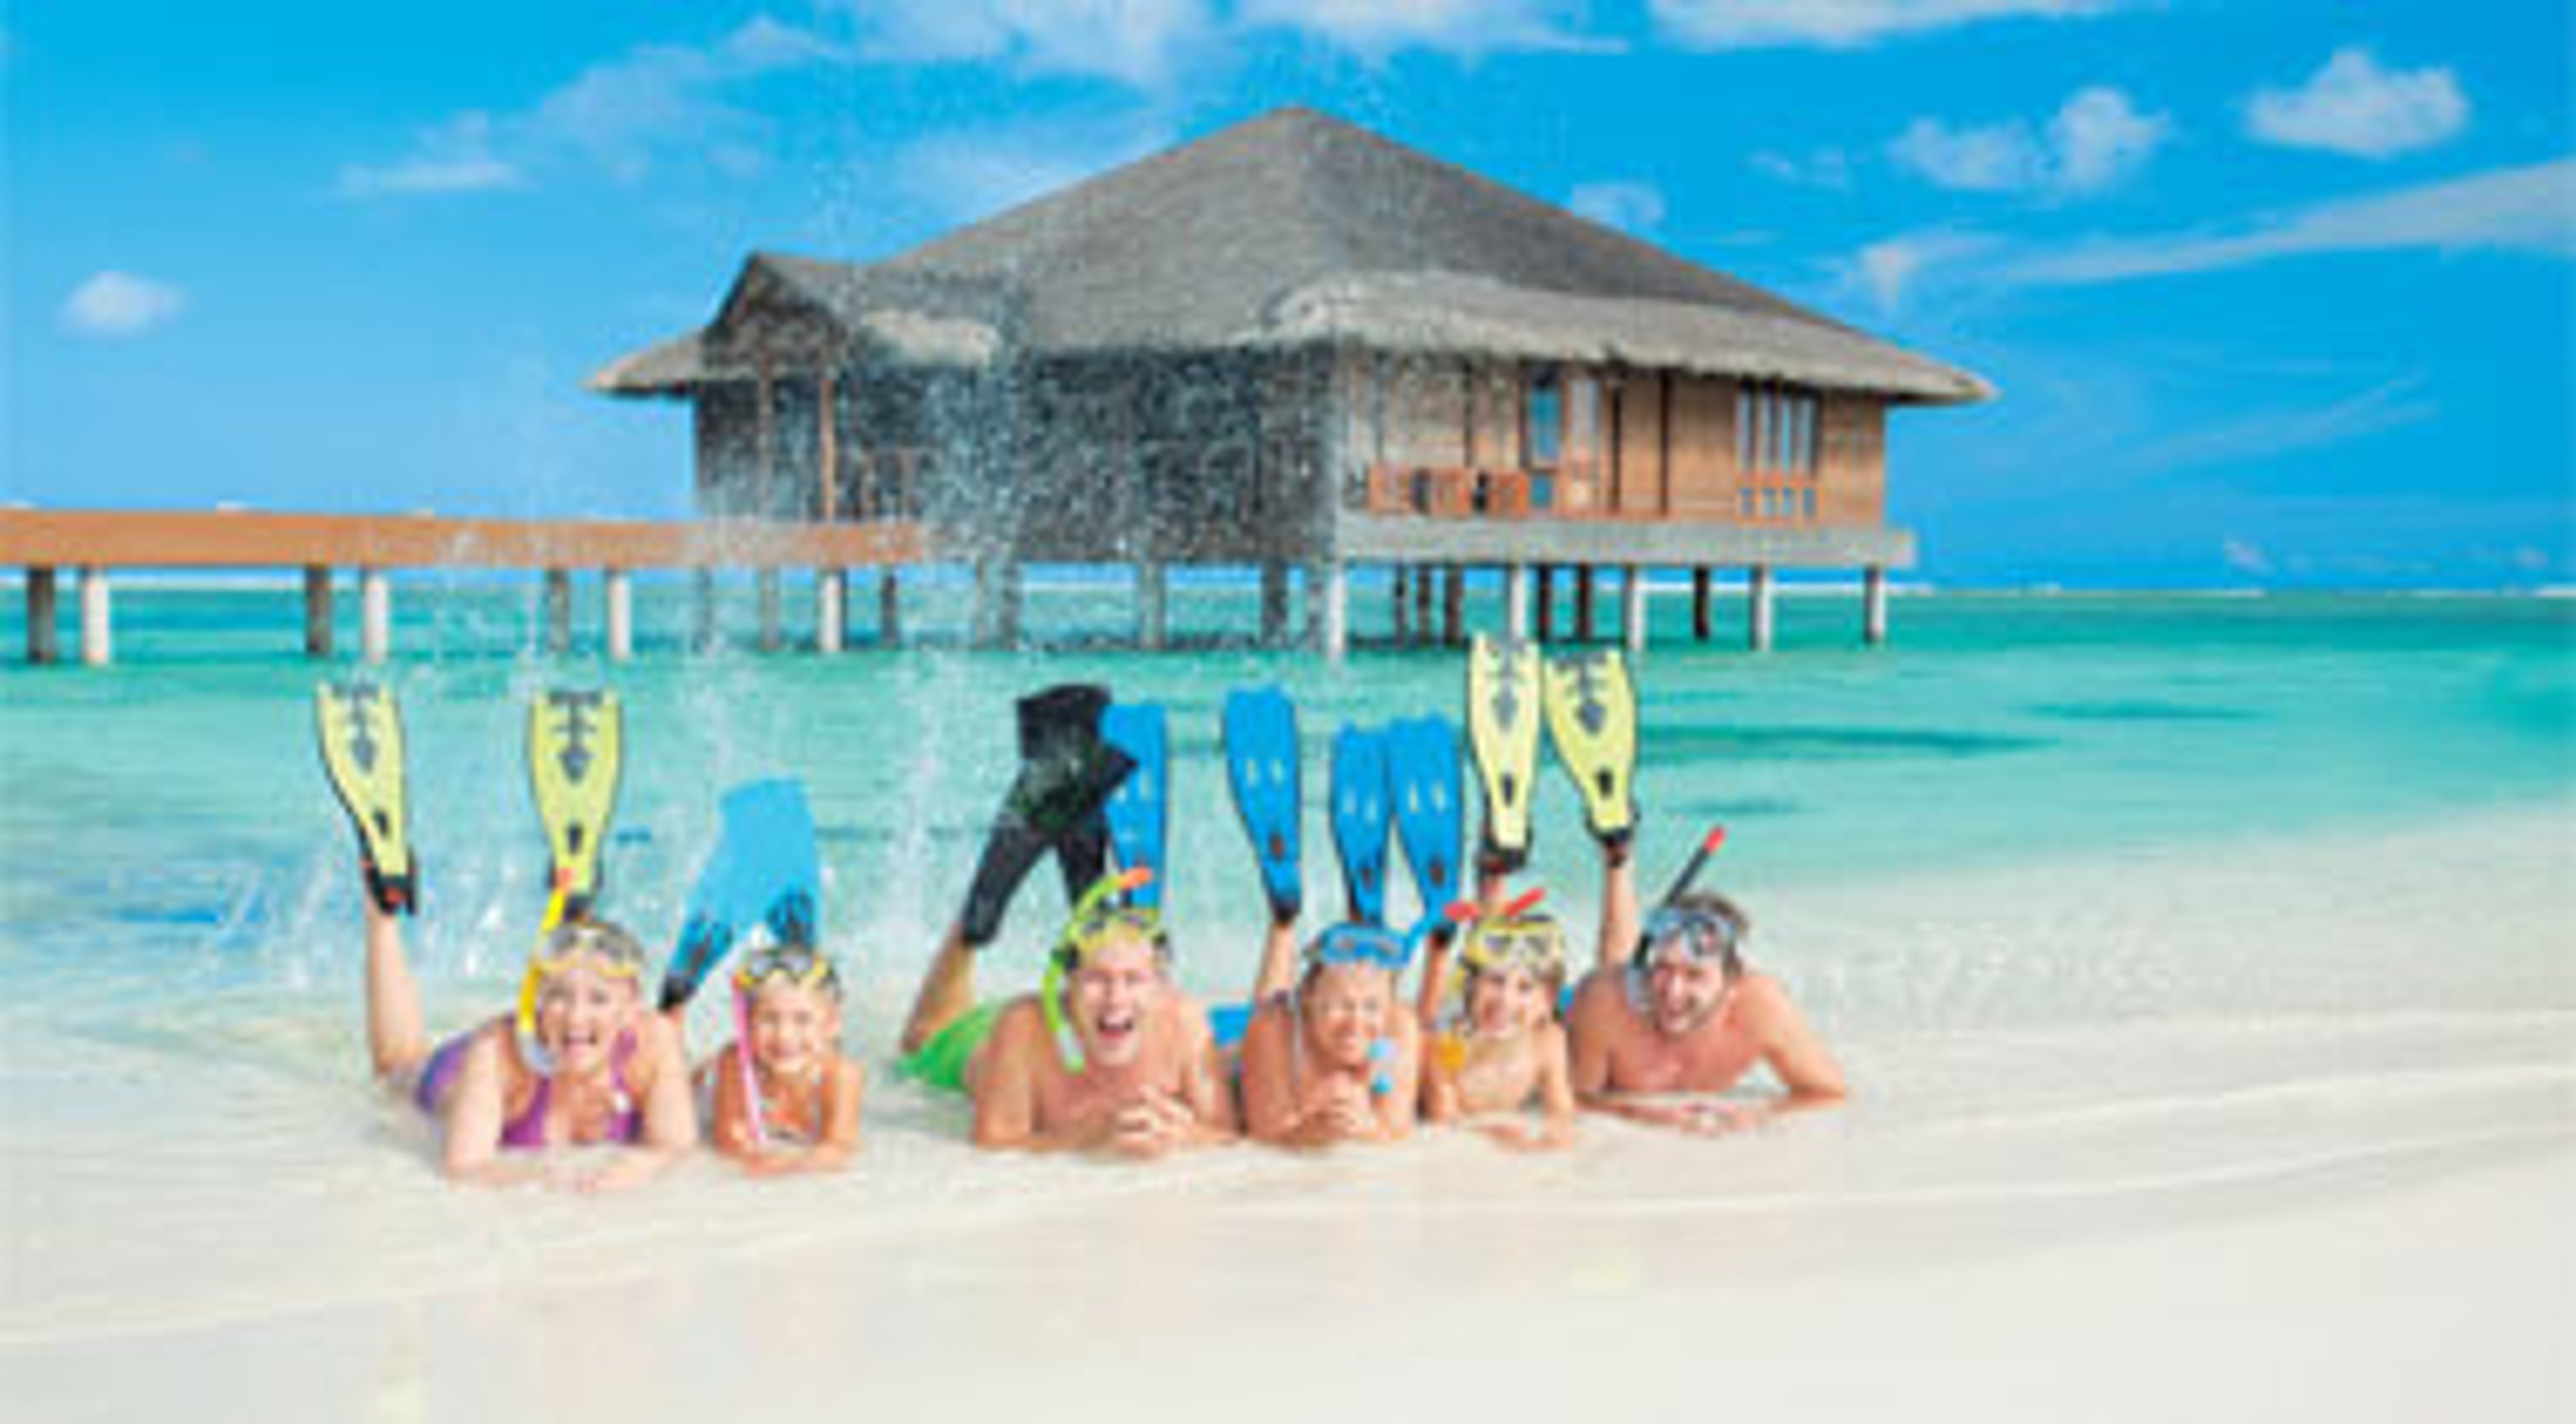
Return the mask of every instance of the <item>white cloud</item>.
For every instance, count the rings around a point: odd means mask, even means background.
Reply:
[[[1843,296],[1874,303],[1885,315],[1928,295],[1985,297],[2034,286],[2081,286],[2232,269],[2303,256],[2343,252],[2502,251],[2576,260],[2576,157],[2260,215],[2212,230],[2091,239],[2051,245],[1996,236],[1929,229],[1876,242],[1835,264]]]
[[[1668,209],[1661,191],[1650,184],[1625,180],[1580,184],[1571,193],[1567,206],[1572,212],[1596,222],[1639,236],[1652,233],[1662,223]]]
[[[2460,132],[2468,123],[2469,105],[2449,68],[2427,68],[2403,72],[2382,70],[2366,49],[2350,48],[2337,51],[2305,85],[2295,90],[2260,89],[2247,106],[2247,131],[2258,139],[2282,146],[2320,149],[2367,158],[2385,158],[2439,144]]]
[[[1580,7],[1563,0],[1243,0],[1236,15],[1242,25],[1291,28],[1374,60],[1401,49],[1416,48],[1470,55],[1517,50],[1608,48],[1608,43],[1581,34]]]
[[[2491,172],[2321,204],[2241,225],[2237,231],[2103,239],[2023,261],[2007,276],[2018,284],[2088,284],[2241,267],[2286,257],[2323,253],[2417,249],[2525,251],[2563,258],[2576,257],[2576,157]]]
[[[1041,122],[940,134],[915,142],[898,158],[897,173],[899,184],[943,222],[964,222],[982,219],[1164,148],[1174,142],[1174,133],[1158,119],[1133,119],[1109,122]]]
[[[1956,190],[2009,192],[2036,189],[2044,183],[2048,168],[2047,154],[2025,124],[2018,121],[1976,128],[1954,130],[1937,119],[1916,118],[1888,148],[1892,158],[1940,187]]]
[[[101,339],[120,339],[140,336],[175,319],[186,308],[185,292],[173,285],[121,271],[106,270],[89,277],[73,290],[61,307],[58,315],[63,328],[79,336]]]
[[[517,167],[492,153],[490,115],[476,111],[464,113],[423,135],[411,156],[383,165],[352,164],[342,167],[338,190],[346,197],[367,197],[382,194],[437,194],[469,192],[516,186],[524,179]]]
[[[1893,159],[1939,186],[1961,191],[2032,192],[2068,196],[2110,189],[2143,166],[2172,131],[2166,115],[2140,113],[2121,90],[2096,86],[2073,94],[2050,120],[2043,138],[2022,120],[1956,130],[1934,118],[1917,118],[1888,148]]]
[[[2325,404],[2255,410],[2220,424],[2184,429],[2137,442],[2122,462],[2125,466],[2146,473],[2261,462],[2288,453],[2331,446],[2397,428],[2424,423],[2439,417],[2439,405],[2421,394],[2425,381],[2419,374],[2396,378]]]
[[[1787,183],[1836,191],[1848,191],[1851,185],[1850,160],[1840,149],[1819,148],[1803,158],[1770,152],[1756,152],[1749,161],[1756,170]]]
[[[1162,86],[1181,66],[1181,58],[1205,40],[1214,27],[1204,0],[839,0],[860,29],[864,54],[873,59],[922,63],[1004,61],[1030,73],[1099,77],[1147,88]]]
[[[1843,266],[1842,287],[1874,302],[1882,313],[1892,315],[1901,309],[1916,278],[1924,272],[1970,260],[1994,247],[1996,239],[1978,234],[1939,230],[1904,235],[1865,246]]]
[[[471,110],[424,130],[408,155],[388,163],[353,163],[342,168],[338,187],[344,197],[453,194],[522,185],[538,170],[580,163],[625,182],[638,181],[666,154],[684,154],[736,173],[759,167],[759,119],[726,100],[727,89],[773,72],[835,60],[837,51],[805,32],[759,16],[710,47],[648,45],[591,66],[523,112],[499,117]]]
[[[1679,44],[1704,49],[1783,47],[1858,48],[1892,38],[2004,19],[2062,19],[2088,17],[2119,8],[2130,0],[1651,0],[1650,8],[1660,29]]]
[[[2140,114],[2120,90],[2094,86],[2072,96],[2050,123],[2050,141],[2055,154],[2054,185],[2069,193],[2097,191],[2113,186],[2144,165],[2171,132],[2171,121],[2162,114]]]
[[[2221,555],[2228,567],[2238,572],[2260,577],[2271,575],[2274,567],[2271,559],[2260,547],[2246,540],[2231,537],[2221,540]]]

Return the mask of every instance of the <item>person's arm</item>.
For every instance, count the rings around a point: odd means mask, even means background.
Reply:
[[[1371,1093],[1377,1139],[1393,1142],[1410,1134],[1415,1127],[1421,1095],[1422,1064],[1420,1027],[1399,1010],[1390,1010],[1387,1029],[1396,1047],[1395,1061],[1388,1070],[1394,1081],[1390,1091]]]
[[[620,1190],[650,1181],[696,1148],[698,1137],[695,1109],[688,1070],[678,1033],[656,1013],[644,1016],[636,1030],[642,1045],[637,1055],[645,1075],[641,1104],[643,1140],[596,1172],[576,1180],[575,1189],[590,1193]]]
[[[841,1171],[854,1157],[860,1142],[865,1079],[863,1067],[847,1058],[836,1060],[826,1077],[822,1109],[823,1129],[820,1139],[793,1159],[793,1170],[809,1172]]]
[[[1561,1025],[1549,1024],[1542,1031],[1543,1066],[1540,1090],[1543,1125],[1536,1146],[1561,1148],[1572,1143],[1577,1106],[1572,1086],[1569,1036]]]
[[[1579,985],[1568,1026],[1570,1088],[1579,1103],[1586,1108],[1606,1109],[1611,1098],[1611,1044],[1615,1029],[1608,1016],[1611,1007],[1602,1001],[1607,987],[1604,977],[1621,971],[1599,970]]]
[[[1232,1141],[1240,1134],[1233,1093],[1227,1080],[1223,1059],[1216,1045],[1213,1030],[1204,1007],[1192,1002],[1186,1009],[1186,1020],[1193,1042],[1192,1069],[1186,1080],[1186,1102],[1193,1118],[1188,1146],[1212,1145]]]
[[[751,1109],[738,1049],[729,1040],[710,1066],[714,1077],[713,1106],[709,1135],[714,1150],[727,1158],[745,1162],[756,1155],[757,1145],[749,1124]]]
[[[468,1044],[459,1063],[456,1081],[447,1098],[441,1166],[445,1177],[461,1184],[490,1187],[511,1185],[531,1180],[534,1174],[523,1165],[506,1164],[501,1158],[500,1141],[506,1110],[507,1072],[501,1044],[493,1030],[485,1029]]]
[[[1461,1114],[1461,1102],[1455,1075],[1456,1065],[1449,1060],[1447,1043],[1438,1035],[1429,1035],[1421,1075],[1421,1118],[1435,1125],[1455,1121]]]

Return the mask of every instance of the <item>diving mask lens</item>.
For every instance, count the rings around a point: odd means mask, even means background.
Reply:
[[[1736,920],[1700,907],[1667,907],[1656,910],[1643,926],[1641,962],[1650,966],[1679,954],[1692,962],[1735,963],[1740,953],[1743,933]]]
[[[735,987],[742,992],[751,994],[773,979],[783,979],[795,987],[819,988],[836,995],[840,989],[837,972],[831,961],[808,943],[791,942],[758,949],[746,958],[734,977]]]
[[[1406,942],[1391,931],[1375,926],[1359,924],[1339,924],[1324,931],[1311,946],[1309,954],[1314,961],[1325,965],[1363,963],[1400,971],[1411,956]]]

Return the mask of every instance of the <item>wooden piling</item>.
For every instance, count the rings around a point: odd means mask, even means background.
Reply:
[[[27,658],[30,663],[41,665],[54,663],[59,660],[58,607],[58,573],[53,567],[34,567],[26,571],[26,604]]]
[[[304,613],[304,648],[307,658],[328,659],[333,653],[333,570],[327,565],[307,565],[303,571]]]

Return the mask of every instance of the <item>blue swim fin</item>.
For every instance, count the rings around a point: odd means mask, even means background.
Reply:
[[[690,896],[679,938],[661,984],[660,1004],[665,1011],[686,1004],[741,937],[760,925],[774,942],[818,943],[819,868],[812,819],[800,783],[785,778],[746,783],[728,792],[722,802],[723,829]]]
[[[1129,893],[1132,905],[1159,909],[1167,880],[1166,849],[1169,805],[1167,724],[1164,708],[1154,704],[1117,704],[1100,715],[1099,729],[1103,740],[1134,760],[1135,766],[1104,808],[1112,847],[1120,869],[1148,868],[1154,877]]]
[[[1399,721],[1387,730],[1387,758],[1395,819],[1402,850],[1411,870],[1426,915],[1436,915],[1467,894],[1461,875],[1464,844],[1461,765],[1458,730],[1447,718],[1432,716]]]
[[[1351,919],[1373,925],[1385,924],[1385,878],[1390,822],[1389,778],[1386,734],[1346,724],[1335,737],[1331,767],[1332,831],[1342,869]]]
[[[1293,706],[1277,687],[1230,691],[1222,712],[1222,735],[1230,788],[1254,850],[1273,917],[1282,922],[1295,919],[1302,903],[1299,839],[1301,804],[1300,750]]]

